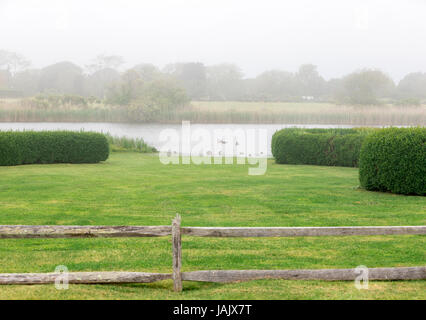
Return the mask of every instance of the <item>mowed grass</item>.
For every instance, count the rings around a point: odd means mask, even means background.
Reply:
[[[426,225],[426,197],[393,195],[388,193],[368,192],[358,188],[358,170],[353,168],[277,165],[270,159],[265,176],[248,176],[248,165],[162,165],[156,154],[113,153],[108,161],[100,164],[75,165],[67,164],[0,167],[0,224],[51,225],[169,225],[176,213],[181,213],[183,226],[363,226],[386,225]],[[353,268],[360,265],[374,267],[423,266],[426,260],[426,236],[367,236],[300,238],[207,238],[183,237],[183,271],[216,269],[290,269]],[[150,284],[118,285],[70,285],[69,290],[59,291],[52,285],[20,286],[0,286],[0,299],[426,299],[426,281],[414,281],[370,282],[369,290],[357,290],[352,282],[260,280],[248,282],[225,284],[185,282],[182,294],[173,293],[171,280]],[[53,272],[58,265],[66,265],[70,271],[128,271],[171,272],[171,237],[156,238],[86,239],[0,239],[0,273],[27,272]]]

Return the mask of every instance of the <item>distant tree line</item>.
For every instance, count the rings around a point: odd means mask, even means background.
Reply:
[[[205,65],[199,62],[177,63],[170,64],[161,69],[151,64],[139,64],[125,71],[119,71],[124,62],[123,57],[100,55],[84,68],[67,61],[54,64],[41,69],[31,69],[29,60],[16,53],[0,50],[0,96],[31,96],[41,93],[69,94],[99,99],[107,103],[122,105],[143,104],[145,112],[155,113],[161,105],[161,110],[166,111],[168,105],[182,105],[191,100],[222,101],[302,101],[333,102],[343,104],[378,104],[382,103],[419,104],[426,100],[426,73],[417,72],[406,75],[399,83],[395,83],[389,76],[380,70],[370,69],[359,70],[341,78],[326,80],[319,74],[315,65],[307,64],[300,66],[297,72],[274,70],[265,71],[254,78],[245,78],[240,68],[233,64]]]

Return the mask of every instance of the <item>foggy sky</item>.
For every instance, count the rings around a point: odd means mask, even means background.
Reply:
[[[314,63],[325,78],[338,77],[363,67],[375,67],[381,69],[397,80],[409,72],[426,71],[426,0],[344,0],[300,0],[294,1],[252,0],[114,0],[0,0],[0,49],[18,52],[33,61],[33,67],[41,67],[67,59],[83,66],[98,54],[116,54],[124,57],[127,67],[144,62],[151,62],[161,67],[170,62],[202,62],[207,65],[225,62],[237,63],[248,78],[268,69],[296,71],[299,65],[305,63]]]

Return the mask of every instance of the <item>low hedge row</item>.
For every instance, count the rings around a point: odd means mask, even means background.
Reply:
[[[426,195],[426,128],[386,128],[378,131],[367,137],[362,147],[360,155],[360,166],[359,174],[361,186],[368,190],[383,191],[389,191],[394,193],[407,194]]]
[[[278,131],[273,135],[271,145],[273,155],[277,163],[286,164],[302,164],[332,166],[338,166],[357,167],[361,146],[365,138],[373,129],[300,129],[292,128]]]
[[[0,166],[6,166],[28,164],[68,163],[95,163],[106,160],[109,155],[109,147],[107,139],[103,134],[90,132],[50,131],[40,131],[42,132],[29,131],[19,132],[10,131],[6,132],[0,132]]]

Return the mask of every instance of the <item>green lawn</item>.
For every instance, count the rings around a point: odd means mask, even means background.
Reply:
[[[386,225],[426,225],[426,198],[369,192],[358,188],[358,170],[353,168],[277,165],[271,159],[265,176],[249,176],[245,165],[161,165],[157,155],[145,155],[133,153],[113,153],[107,162],[99,164],[75,165],[65,164],[0,167],[0,224],[56,225],[169,225],[176,213],[181,213],[183,226],[363,226]],[[347,237],[299,238],[183,238],[183,271],[215,269],[286,269],[309,268],[353,268],[359,265],[372,267],[422,266],[426,260],[426,236],[352,236]],[[58,291],[51,285],[21,286],[0,286],[0,299],[264,299],[426,299],[426,281],[371,282],[368,290],[358,291],[352,282],[263,280],[242,283],[222,284],[184,282],[184,292],[180,294],[173,293],[171,280],[150,284],[124,285],[70,285],[70,290]],[[159,238],[121,239],[60,239],[0,240],[0,273],[21,272],[53,272],[57,265],[66,265],[70,271],[130,271],[171,272],[171,246],[170,237]]]

